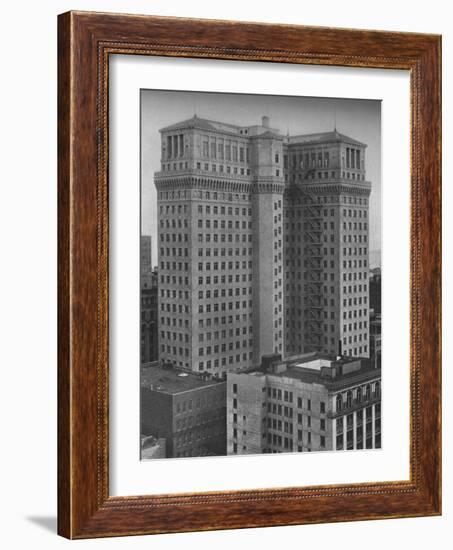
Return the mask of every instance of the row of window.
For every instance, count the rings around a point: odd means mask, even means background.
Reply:
[[[367,284],[358,284],[360,285],[355,285],[343,286],[343,294],[355,292],[353,293],[360,292],[367,292]]]
[[[209,356],[213,354],[224,353],[228,351],[239,350],[242,348],[251,348],[253,344],[253,340],[235,340],[237,341],[227,343],[217,344],[213,346],[201,347],[198,348],[198,356],[203,357],[204,355]]]
[[[171,285],[186,286],[186,288],[189,284],[189,279],[186,275],[185,277],[181,276],[171,275],[173,276],[167,275],[161,275],[160,280],[162,285],[163,284]]]
[[[170,312],[184,314],[189,314],[190,312],[190,307],[191,306],[187,305],[172,303],[161,303],[160,311],[163,312]]]
[[[355,357],[360,357],[367,356],[368,354],[368,347],[367,345],[355,347],[351,347],[349,350],[346,346],[346,342],[343,341],[343,354],[348,356]]]
[[[229,337],[229,338],[236,337],[241,335],[252,334],[252,326],[243,326],[242,328],[238,327],[234,329],[224,330],[213,332],[199,333],[199,341],[200,343],[205,341],[218,340],[220,336],[223,340]]]
[[[188,242],[188,233],[163,233],[161,232],[159,237],[161,241],[169,243],[170,242],[177,243]]]
[[[233,225],[233,220],[221,220],[213,219],[215,220],[205,219],[198,219],[197,223],[197,227],[200,229],[206,228],[204,229],[241,229],[241,225],[243,229],[252,229],[252,221],[244,221],[242,223],[238,220],[236,220]]]
[[[189,263],[187,262],[174,262],[176,261],[171,262],[167,261],[167,262],[162,261],[161,260],[160,265],[161,270],[174,271],[184,271],[188,272],[189,270]]]
[[[343,229],[346,230],[357,230],[361,231],[362,229],[366,231],[368,230],[368,226],[367,222],[343,222]]]
[[[185,227],[183,228],[188,228],[188,219],[186,218],[161,218],[159,224],[161,229],[162,228],[175,228],[173,229]]]
[[[343,260],[343,268],[350,268],[348,269],[355,268],[353,269],[358,268],[367,267],[368,261],[365,259],[361,260]],[[363,248],[364,251],[363,254],[367,254],[367,248]]]
[[[231,302],[227,302],[215,303],[211,304],[209,303],[204,305],[200,304],[198,308],[198,314],[208,314],[212,312],[224,311],[229,310],[229,311],[242,309],[246,309],[247,307],[252,308],[252,300],[245,300],[243,301]]]
[[[247,353],[243,351],[242,355],[238,354],[234,356],[232,355],[218,359],[203,361],[198,361],[198,370],[201,371],[214,369],[218,369],[221,367],[226,367],[228,363],[228,365],[235,365],[235,368],[241,368],[242,364],[240,362],[248,364],[253,358],[253,354],[251,351]]]
[[[305,210],[300,208],[294,208],[294,204],[302,203],[302,199],[292,199],[292,203],[285,203],[284,216],[290,218],[295,217],[299,218],[304,215]],[[368,206],[368,199],[366,198],[351,196],[341,196],[340,199],[343,203],[352,204],[360,206]],[[343,209],[343,216],[365,218],[367,218],[367,209]],[[317,204],[312,205],[308,204],[305,204],[305,208],[319,208],[319,203],[324,202],[334,202],[338,201],[339,196],[323,196],[325,197],[317,196]],[[323,208],[322,213],[323,217],[335,217],[337,210],[334,208]]]
[[[162,327],[168,326],[169,327],[178,327],[182,329],[188,329],[189,327],[189,321],[186,319],[165,317],[161,317],[160,319],[160,323]]]
[[[216,317],[215,318],[199,319],[198,324],[199,328],[208,328],[214,325],[214,326],[219,325],[220,318]],[[249,322],[252,318],[252,313],[244,313],[242,314],[236,314],[234,317],[235,324],[236,323],[240,322],[242,317],[242,322]],[[233,316],[228,316],[228,324],[233,323]],[[224,324],[226,323],[221,323]]]
[[[355,233],[353,234],[343,235],[343,242],[345,243],[347,242],[352,243],[362,243],[362,242],[366,243],[368,239],[367,238],[367,234],[361,234]],[[363,254],[367,254],[367,249],[366,246],[363,250]],[[358,254],[362,254],[362,249],[360,249]],[[353,250],[357,253],[357,247]]]
[[[209,276],[204,277],[199,275],[198,279],[198,284],[201,285],[212,285],[210,284],[216,285],[220,283],[225,285],[228,280],[228,284],[251,281],[253,276],[250,274],[241,274],[243,275],[238,274],[234,275],[230,274],[226,275],[217,276],[219,275]]]
[[[242,208],[236,207],[235,208],[231,207],[220,206],[214,205],[197,205],[197,210],[198,214],[203,214],[210,215],[211,213],[215,215],[224,215],[233,216],[237,216],[241,215],[245,217],[246,216],[252,216],[252,209],[243,207]]]
[[[356,330],[367,329],[368,325],[368,323],[365,319],[365,321],[361,321],[352,323],[347,324],[349,325],[344,324],[343,327],[343,331],[345,332],[349,330],[349,331]]]
[[[180,215],[183,213],[187,213],[188,211],[188,205],[186,202],[182,204],[162,205],[160,205],[159,209],[160,215],[164,215],[164,214],[168,215],[170,214],[174,215],[176,214]]]
[[[347,337],[345,335],[343,338],[343,343],[344,345],[351,344],[355,343],[353,344],[361,343],[363,339],[364,341],[368,340],[368,336],[367,333],[360,333],[357,335],[351,335]]]
[[[236,162],[249,162],[249,147],[243,145],[239,142],[235,141],[225,140],[221,138],[216,138],[205,136],[204,135],[202,143],[202,155],[207,158],[218,159]]]
[[[359,306],[363,304],[367,304],[368,300],[368,299],[367,295],[362,297],[361,296],[357,297],[343,298],[343,307],[346,307]],[[364,311],[366,315],[366,308]]]
[[[229,296],[230,297],[243,295],[243,296],[247,295],[252,294],[252,286],[244,287],[228,288],[229,289],[224,288],[204,291],[199,289],[198,294],[198,299],[202,300],[205,299],[217,298]]]
[[[230,243],[234,242],[239,243],[242,241],[242,243],[252,243],[252,233],[247,233],[235,232],[233,236],[233,233],[226,234],[224,233],[213,233],[215,234],[205,233],[207,234],[200,233],[196,236],[199,243],[204,243],[202,242],[211,243],[219,243],[217,242],[223,243],[227,242]]]
[[[319,179],[335,179],[338,177],[340,177],[340,172],[331,171],[330,173],[327,171],[322,172],[320,171],[307,171],[303,173],[291,174],[291,182],[295,183],[297,178],[299,182],[310,179],[312,180]],[[344,179],[349,179],[361,181],[365,181],[365,175],[353,172],[349,172],[341,171],[341,177]],[[289,180],[289,174],[285,172],[285,181],[288,182]],[[279,176],[279,170],[276,170],[276,175]]]
[[[242,261],[216,262],[212,262],[207,261],[203,262],[198,262],[198,271],[216,271],[220,270],[222,271],[226,270],[239,269],[252,269],[252,261]],[[251,279],[251,273],[250,275],[250,281]]]
[[[329,167],[330,163],[329,151],[321,151],[310,151],[299,154],[284,155],[284,168],[288,170],[290,161],[291,167],[294,170],[298,168],[323,167]]]
[[[211,257],[211,251],[213,257],[224,256],[244,256],[253,254],[253,248],[246,248],[244,247],[240,249],[236,248],[233,252],[233,249],[224,247],[216,248],[218,247],[212,248],[208,247],[206,248],[198,248],[198,257]]]
[[[196,162],[196,170],[202,170],[206,172],[211,171],[209,172],[218,173],[216,172],[230,174],[239,175],[246,176],[244,175],[250,176],[251,172],[249,168],[240,167],[220,164],[219,165],[206,163]]]
[[[381,394],[381,388],[380,381],[375,381],[375,382],[367,384],[363,386],[359,386],[351,390],[337,394],[335,399],[336,411],[339,412],[375,398],[379,398]],[[366,417],[371,419],[372,411],[372,407],[366,407]],[[380,413],[380,408],[378,410]]]
[[[160,200],[169,200],[185,198],[196,198],[202,200],[216,200],[232,202],[241,200],[246,201],[250,201],[250,195],[246,194],[233,193],[213,191],[197,191],[193,193],[189,190],[177,190],[173,191],[160,191],[158,196]]]
[[[343,319],[348,319],[360,317],[366,317],[367,315],[367,310],[366,308],[364,309],[352,309],[343,312]]]

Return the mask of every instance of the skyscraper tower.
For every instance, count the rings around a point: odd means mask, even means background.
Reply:
[[[364,145],[337,132],[283,138],[278,130],[271,128],[267,116],[256,126],[238,126],[195,117],[161,129],[161,170],[155,174],[158,203],[159,295],[159,358],[182,368],[222,375],[228,371],[238,371],[260,364],[262,356],[273,353],[284,355],[314,350],[368,357],[368,202],[370,183],[365,180]]]
[[[160,358],[183,368],[220,375],[228,371],[245,369],[260,361],[262,355],[271,352],[283,353],[283,239],[282,235],[284,183],[282,165],[282,139],[277,130],[270,128],[268,117],[263,117],[261,125],[243,127],[195,117],[162,129],[161,170],[154,175],[158,194],[159,236],[159,336]]]
[[[369,356],[368,258],[369,254],[369,199],[371,184],[365,178],[365,145],[334,130],[326,133],[290,137],[284,151],[285,180],[287,184],[285,195],[285,305],[286,354],[314,351],[365,357]]]

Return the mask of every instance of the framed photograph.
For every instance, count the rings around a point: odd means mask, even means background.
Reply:
[[[58,531],[67,539],[436,515],[441,513],[440,239],[441,185],[440,68],[441,38],[433,35],[80,12],[59,15],[58,197],[59,207],[59,408]]]

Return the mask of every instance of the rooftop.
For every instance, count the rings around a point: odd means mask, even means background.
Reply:
[[[380,377],[381,371],[375,368],[373,363],[370,359],[345,356],[338,357],[321,353],[311,353],[302,355],[290,357],[283,360],[278,356],[264,358],[262,366],[243,373],[252,376],[272,376],[296,379],[308,384],[319,384],[331,391],[336,391],[354,384],[362,383]]]
[[[249,137],[263,137],[283,139],[278,130],[269,126],[269,117],[263,117],[262,124],[258,125],[243,126],[202,118],[195,115],[190,118],[165,127],[159,131],[163,132],[186,129],[198,129],[210,131],[218,131],[233,134],[247,135]],[[339,132],[336,129],[332,131],[291,136],[287,137],[289,145],[341,142],[366,147],[366,144],[354,139]]]
[[[170,394],[176,394],[187,391],[224,383],[224,380],[215,378],[207,378],[195,373],[184,371],[171,367],[163,366],[158,362],[154,362],[142,367],[141,372],[141,386],[152,390],[159,391]]]
[[[195,115],[190,118],[165,127],[160,130],[162,132],[170,131],[180,129],[200,129],[216,131],[221,130],[234,133],[239,133],[240,129],[242,129],[242,126],[235,125],[227,123],[220,122],[198,117],[199,116]]]
[[[289,144],[309,144],[314,143],[337,142],[344,142],[365,147],[366,147],[366,144],[354,139],[339,132],[335,128],[335,130],[327,132],[316,133],[299,135],[293,136],[289,136]]]

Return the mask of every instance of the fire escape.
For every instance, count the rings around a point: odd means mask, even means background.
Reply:
[[[320,351],[323,349],[322,337],[323,336],[322,325],[323,321],[322,317],[323,297],[322,264],[322,209],[321,204],[318,204],[311,194],[305,193],[304,198],[303,218],[304,222],[304,232],[303,230],[305,271],[304,280],[304,332],[305,352]]]

